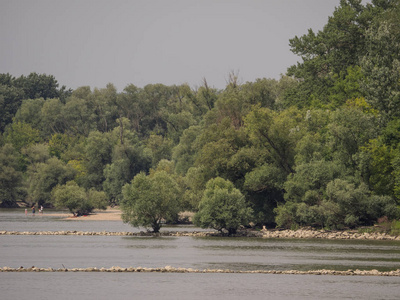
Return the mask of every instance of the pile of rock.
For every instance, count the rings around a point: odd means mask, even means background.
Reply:
[[[302,229],[297,230],[263,230],[261,235],[265,238],[293,238],[316,239],[346,239],[369,240],[400,240],[400,236],[392,236],[385,233],[364,233],[344,231],[334,231],[318,230]]]
[[[226,269],[207,269],[201,270],[189,268],[177,268],[169,266],[162,268],[155,268],[133,267],[123,268],[118,266],[114,266],[110,268],[98,268],[94,267],[84,268],[60,268],[56,269],[52,268],[38,268],[33,266],[28,268],[21,267],[17,268],[6,267],[0,268],[0,272],[146,272],[169,273],[219,273],[258,274],[279,274],[302,275],[329,275],[352,276],[400,276],[400,269],[391,271],[381,272],[377,270],[349,270],[345,271],[329,270],[324,269],[320,270],[301,271],[295,270],[264,270],[242,271],[238,271]]]
[[[92,236],[196,236],[194,237],[204,236],[219,235],[215,232],[199,232],[195,231],[191,232],[181,231],[164,231],[160,233],[144,232],[143,231],[139,232],[110,232],[106,231],[98,232],[73,231],[13,231],[0,231],[0,235],[69,235]]]

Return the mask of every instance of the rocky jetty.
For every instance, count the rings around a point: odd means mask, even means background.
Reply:
[[[145,272],[168,273],[226,273],[249,274],[279,274],[302,275],[328,275],[351,276],[400,276],[400,269],[392,271],[381,272],[377,270],[349,270],[345,271],[329,270],[324,269],[320,270],[301,271],[295,270],[265,270],[243,271],[224,269],[205,269],[201,270],[190,268],[178,268],[167,266],[160,268],[131,267],[125,268],[117,266],[114,266],[110,268],[98,268],[94,267],[84,268],[60,268],[56,269],[52,268],[38,268],[33,266],[28,268],[21,267],[17,268],[6,267],[0,268],[0,272]]]
[[[262,230],[262,237],[267,238],[289,238],[312,239],[319,239],[342,240],[346,239],[363,240],[400,240],[400,236],[392,236],[385,233],[381,233],[377,232],[373,233],[362,233],[355,231],[334,231],[320,230],[302,229],[297,230]]]
[[[332,240],[336,239],[344,240],[344,239],[367,240],[400,240],[400,236],[392,236],[385,233],[362,233],[355,231],[332,231],[322,230],[300,229],[298,230],[263,230],[259,231],[251,230],[243,230],[232,236],[235,237],[251,237],[274,238],[282,238],[289,239],[293,238],[298,239],[328,239]],[[70,235],[93,236],[186,236],[197,237],[220,236],[224,236],[225,234],[219,232],[213,231],[208,232],[204,231],[163,231],[159,233],[143,232],[110,232],[106,231],[98,232],[72,231],[41,231],[37,232],[27,231],[0,231],[0,235]]]
[[[158,233],[146,232],[140,231],[142,232],[114,232],[104,231],[98,232],[76,231],[36,231],[38,232],[32,231],[0,231],[0,235],[68,235],[91,236],[151,236],[196,236],[194,237],[206,236],[219,235],[215,232],[200,232],[192,231],[194,232],[182,231],[165,231]]]

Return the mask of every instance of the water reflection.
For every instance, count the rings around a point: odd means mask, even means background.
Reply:
[[[178,267],[202,269],[262,270],[286,270],[295,269],[299,270],[326,269],[340,270],[355,269],[377,269],[381,271],[395,270],[400,268],[399,242],[387,242],[383,241],[375,242],[370,245],[365,240],[362,246],[365,252],[346,251],[351,245],[347,240],[343,246],[343,241],[332,241],[321,250],[322,245],[318,241],[280,240],[273,240],[252,238],[246,239],[171,237],[154,238],[144,237],[90,236],[0,236],[1,265],[13,267],[26,266],[49,267],[58,268],[63,264],[69,267],[109,267],[116,266],[127,267],[131,266],[154,267],[163,267],[167,265]],[[302,249],[301,245],[308,245],[307,250]]]
[[[86,220],[84,216],[77,219],[69,219],[64,217],[69,212],[65,210],[45,209],[44,215],[37,213],[33,216],[28,209],[28,215],[25,215],[24,209],[18,208],[20,209],[0,209],[0,230],[13,231],[32,231],[36,232],[43,231],[79,231],[100,232],[104,231],[115,232],[135,232],[146,231],[146,228],[136,228],[122,222],[123,220],[113,221]],[[161,231],[189,231],[193,230],[200,231],[204,230],[190,225],[167,226],[168,225],[162,227]]]
[[[11,236],[0,236],[0,266],[19,267],[45,267],[60,268],[64,266],[68,268],[102,267],[109,268],[113,266],[154,268],[168,266],[199,269],[262,270],[301,270],[328,269],[337,270],[358,269],[386,271],[400,269],[400,241],[321,240],[199,237],[144,237],[110,236]],[[178,299],[182,298],[199,299],[209,298],[228,299],[238,299],[249,298],[258,299],[271,298],[288,299],[397,298],[397,292],[400,287],[398,278],[369,277],[313,276],[242,274],[148,274],[144,273],[118,274],[97,273],[91,274],[73,273],[0,273],[0,283],[1,297],[5,299],[54,299],[55,294],[58,299],[72,298],[85,298],[108,299],[112,295],[112,299],[149,298]],[[52,217],[26,216],[19,210],[10,213],[0,210],[0,230],[33,231],[75,230],[86,231],[139,231],[120,221],[68,221],[57,216],[57,211]],[[164,228],[164,230],[198,230],[198,228],[186,227]]]
[[[393,277],[323,276],[301,275],[302,276],[286,275],[252,274],[179,274],[157,273],[0,273],[0,287],[2,298],[7,299],[67,299],[111,299],[115,300],[124,299],[189,299],[193,300],[208,299],[234,300],[239,299],[362,299],[398,299],[398,292],[400,285],[398,278]]]
[[[0,265],[13,267],[26,266],[49,267],[58,268],[63,264],[69,267],[110,267],[114,266],[129,267],[163,267],[167,265],[178,267],[202,269],[262,270],[286,270],[295,269],[299,270],[326,269],[340,270],[355,269],[377,269],[381,271],[395,270],[400,268],[400,241],[324,240],[242,238],[194,237],[137,237],[115,236],[34,236],[0,236]],[[57,217],[60,211],[47,211],[48,215],[53,213],[55,217],[23,216],[21,210],[6,212],[0,210],[0,230],[34,231],[39,230],[49,231],[58,230],[105,231],[129,231],[140,230],[118,221],[70,221]],[[164,228],[164,230],[200,230],[197,228],[185,226],[186,227]]]

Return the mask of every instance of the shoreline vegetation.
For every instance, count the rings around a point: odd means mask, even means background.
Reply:
[[[295,230],[283,229],[263,229],[259,230],[253,229],[246,229],[238,230],[236,234],[228,235],[231,237],[250,237],[269,238],[318,239],[341,240],[347,239],[354,240],[396,240],[400,241],[400,235],[393,235],[386,232],[381,232],[373,226],[349,230],[333,230],[315,229],[308,227],[300,228]],[[0,231],[0,235],[87,235],[110,236],[169,236],[218,237],[227,236],[227,234],[210,229],[210,231],[168,231],[164,230],[158,233],[145,231],[135,232],[117,232],[103,231],[99,232],[77,231],[76,230],[56,231]],[[106,221],[122,221],[121,217],[122,211],[118,208],[109,208],[106,210],[99,210],[85,216],[75,217],[68,213],[48,213],[38,214],[34,217],[60,217],[65,220]],[[181,215],[182,218],[188,218],[190,221],[194,213],[186,212]],[[27,216],[33,216],[30,212]]]
[[[400,236],[400,25],[400,0],[373,1],[364,5],[360,0],[342,0],[319,32],[310,30],[289,40],[289,50],[299,57],[300,62],[290,66],[278,79],[256,78],[252,81],[241,82],[238,72],[230,71],[224,88],[216,88],[204,78],[199,85],[150,83],[140,87],[130,82],[120,92],[111,82],[104,87],[79,86],[73,90],[59,84],[54,76],[34,72],[16,77],[8,73],[0,73],[0,208],[16,208],[19,202],[25,202],[29,209],[47,208],[68,209],[75,215],[81,216],[114,204],[121,205],[124,221],[134,227],[152,228],[157,233],[164,222],[178,224],[180,211],[195,211],[194,225],[204,228],[209,227],[232,234],[249,224],[290,229],[304,227],[338,229],[356,228],[378,224],[371,232],[376,230]]]
[[[17,268],[6,267],[0,268],[0,272],[142,272],[165,273],[224,273],[247,274],[275,274],[298,275],[328,275],[351,276],[400,276],[400,269],[392,271],[384,271],[382,272],[375,269],[371,270],[360,270],[358,269],[354,270],[350,269],[345,271],[331,270],[322,269],[318,270],[301,271],[295,270],[251,270],[242,271],[225,269],[207,269],[201,270],[189,268],[177,268],[169,266],[162,268],[149,268],[139,267],[135,268],[133,267],[123,268],[118,266],[109,268],[98,268],[94,267],[84,268],[61,268],[57,269],[49,268],[38,268],[33,266],[28,268],[21,267]]]

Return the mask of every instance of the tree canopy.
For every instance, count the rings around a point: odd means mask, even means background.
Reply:
[[[129,84],[120,93],[112,83],[96,89],[85,86],[72,90],[60,87],[54,76],[34,73],[16,78],[9,74],[0,74],[0,206],[15,206],[19,201],[69,207],[73,211],[87,211],[83,207],[103,207],[104,203],[122,205],[124,222],[158,231],[163,223],[176,220],[178,213],[184,210],[195,211],[197,225],[233,232],[241,225],[292,227],[307,226],[338,228],[371,225],[382,217],[399,218],[400,187],[400,0],[376,0],[364,5],[361,0],[341,0],[323,28],[317,32],[310,30],[303,35],[293,37],[289,42],[290,49],[301,60],[278,79],[259,78],[252,82],[239,83],[237,74],[231,72],[225,89],[215,89],[204,78],[201,86],[151,84],[141,87]]]

